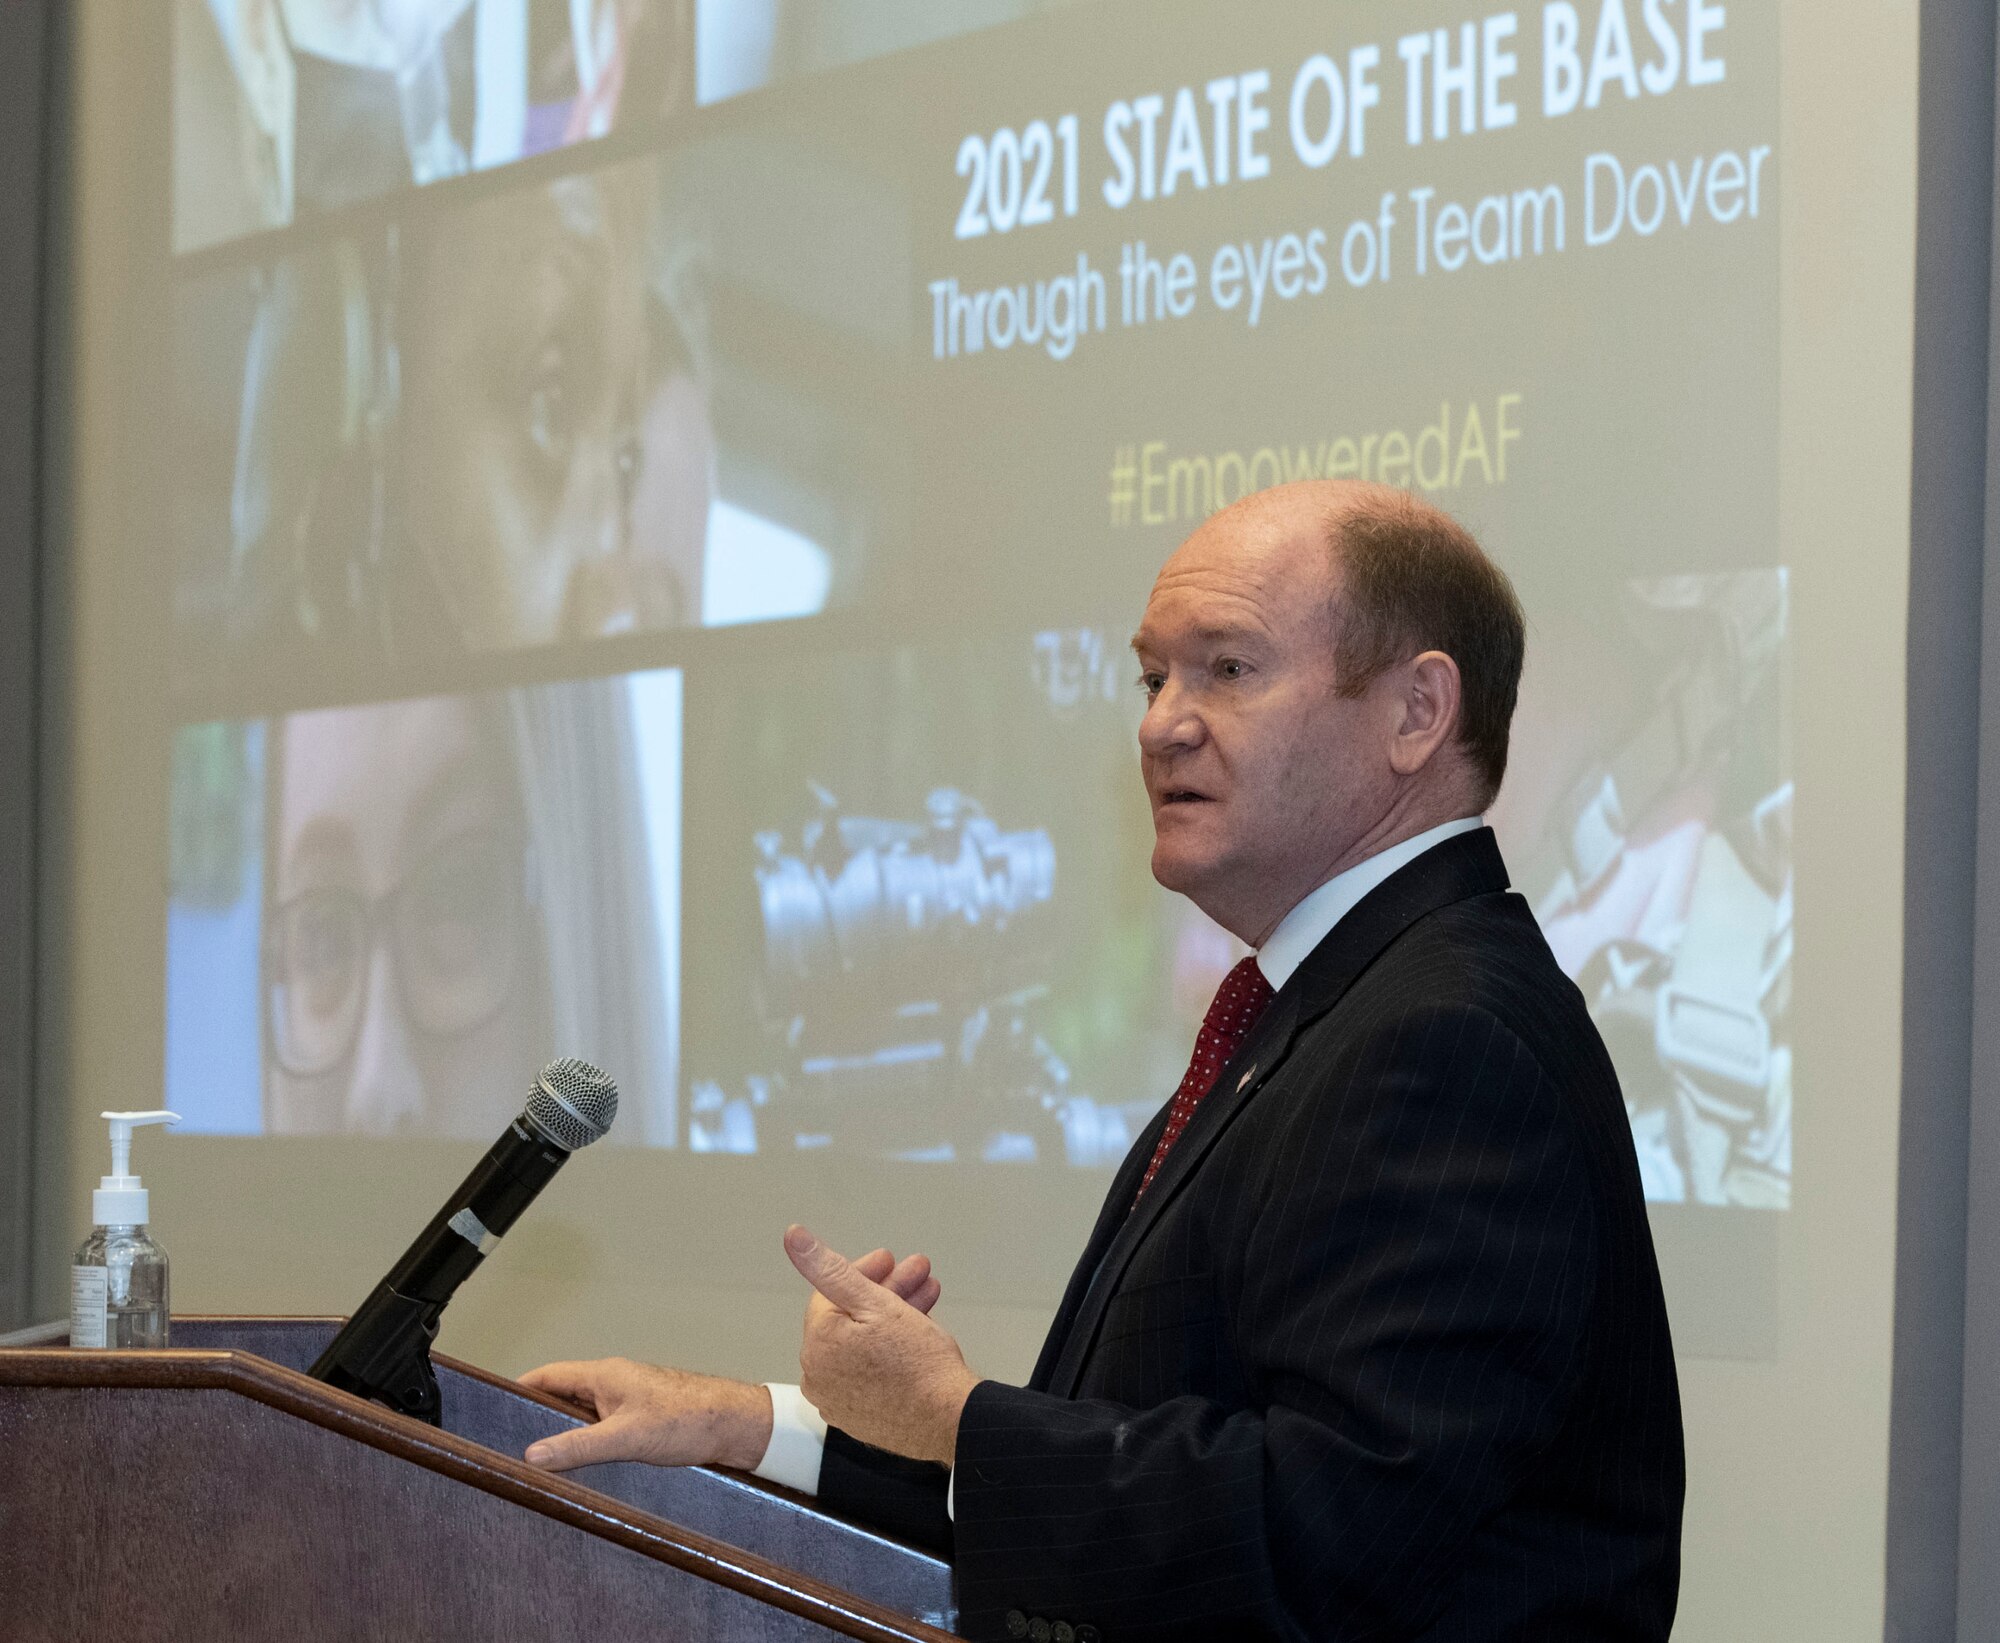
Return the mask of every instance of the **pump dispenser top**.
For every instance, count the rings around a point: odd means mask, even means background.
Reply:
[[[108,1122],[112,1154],[112,1173],[103,1176],[92,1197],[92,1220],[96,1226],[145,1225],[149,1219],[149,1195],[138,1176],[130,1172],[130,1148],[134,1127],[177,1122],[180,1115],[166,1110],[147,1111],[106,1111],[99,1115]]]

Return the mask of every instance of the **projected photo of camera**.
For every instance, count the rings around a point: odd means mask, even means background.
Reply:
[[[757,833],[755,875],[764,941],[759,1006],[772,1057],[768,1071],[752,1076],[747,1096],[732,1098],[712,1082],[691,1093],[690,1142],[697,1150],[754,1151],[759,1127],[786,1131],[795,1146],[851,1145],[892,1157],[1028,1161],[1061,1146],[1071,1071],[1035,1025],[1049,992],[1045,971],[1048,907],[1056,891],[1056,850],[1045,828],[1002,829],[973,799],[948,787],[930,793],[924,822],[846,815],[832,794],[815,786],[816,811],[790,839],[775,829]]]
[[[1125,763],[1140,702],[1113,653],[1108,624],[917,648],[768,659],[725,678],[689,720],[690,790],[704,796],[688,817],[689,917],[701,923],[702,965],[689,967],[688,1137],[693,1151],[768,1155],[825,1149],[884,1160],[1113,1165],[1171,1089],[1213,985],[1190,1005],[1157,979],[1190,956],[1177,910],[1148,890],[1142,788]],[[886,710],[897,714],[895,736],[874,734]]]

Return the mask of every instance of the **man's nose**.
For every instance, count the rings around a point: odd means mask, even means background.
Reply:
[[[1150,701],[1139,728],[1139,742],[1143,754],[1155,757],[1181,752],[1199,745],[1206,735],[1205,725],[1188,693],[1169,678]]]
[[[421,1079],[410,1051],[409,1035],[386,944],[376,943],[370,957],[362,1020],[358,1029],[343,1127],[353,1133],[383,1134],[415,1129],[424,1106]]]

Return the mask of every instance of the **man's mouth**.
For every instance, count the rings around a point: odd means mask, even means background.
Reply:
[[[1161,805],[1171,805],[1204,802],[1209,802],[1209,796],[1191,789],[1181,788],[1172,788],[1163,791],[1161,795]]]

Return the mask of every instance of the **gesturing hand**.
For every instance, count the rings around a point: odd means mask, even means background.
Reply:
[[[802,1394],[833,1424],[865,1442],[907,1457],[950,1464],[954,1459],[959,1420],[965,1401],[980,1378],[968,1368],[956,1340],[927,1316],[928,1306],[914,1306],[797,1224],[784,1235],[788,1257],[817,1292],[808,1303],[800,1357]]]
[[[749,1471],[760,1462],[771,1439],[772,1408],[764,1386],[616,1358],[599,1360],[547,1364],[520,1376],[521,1384],[578,1403],[597,1416],[595,1423],[553,1435],[529,1446],[525,1457],[530,1463],[559,1471],[601,1462],[636,1460],[658,1465],[726,1465]],[[898,1262],[890,1250],[878,1249],[854,1263],[851,1274],[902,1306],[926,1313],[938,1300],[941,1288],[926,1257],[917,1254]]]

